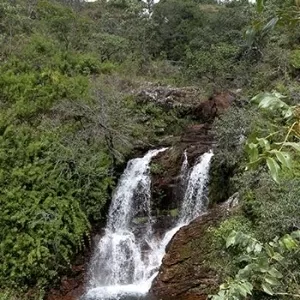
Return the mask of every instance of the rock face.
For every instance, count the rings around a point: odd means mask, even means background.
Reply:
[[[83,294],[84,290],[84,266],[79,266],[77,271],[77,275],[73,275],[69,277],[64,277],[62,278],[60,288],[56,290],[52,289],[46,299],[49,300],[77,300]]]
[[[151,86],[147,88],[144,88],[135,92],[135,96],[137,103],[153,103],[166,109],[176,109],[179,113],[192,116],[203,123],[211,122],[217,116],[229,107],[235,99],[235,94],[228,91],[218,92],[208,99],[203,99],[201,95],[201,90],[195,87],[177,88],[166,86]]]
[[[178,88],[167,86],[156,86],[150,85],[149,87],[140,89],[141,90],[136,91],[136,98],[138,103],[147,103],[151,102],[156,104],[167,109],[182,108],[187,111],[191,108],[196,106],[199,102],[200,90],[194,87]]]
[[[180,170],[183,160],[183,152],[186,151],[188,160],[190,166],[194,165],[195,161],[203,154],[213,148],[214,144],[214,138],[211,129],[213,120],[231,106],[234,100],[234,94],[227,92],[221,92],[206,100],[197,99],[199,103],[195,104],[195,90],[190,103],[187,95],[192,92],[188,90],[179,91],[179,89],[163,89],[161,86],[159,90],[155,90],[151,93],[147,90],[140,93],[141,101],[145,102],[147,101],[156,103],[170,109],[168,100],[171,96],[173,105],[183,105],[186,109],[187,114],[194,119],[196,124],[190,126],[185,129],[183,133],[170,149],[154,158],[153,163],[160,166],[161,173],[153,173],[152,182],[152,189],[154,205],[163,211],[173,210],[177,208],[182,195],[180,188]],[[182,98],[178,97],[182,94]]]
[[[193,113],[198,119],[209,123],[213,121],[215,117],[219,116],[221,114],[232,105],[233,101],[235,100],[235,96],[233,93],[229,92],[222,92],[217,94],[210,98],[206,101],[201,102],[200,104],[196,106]]]
[[[62,277],[58,286],[54,287],[50,290],[44,300],[76,300],[80,299],[80,296],[84,293],[85,285],[87,278],[86,273],[92,252],[93,247],[94,247],[100,238],[99,234],[100,230],[96,228],[93,234],[92,232],[92,237],[91,241],[87,242],[85,250],[77,256],[70,270],[68,275]]]
[[[197,125],[193,125],[187,128],[181,136],[179,141],[167,151],[159,155],[153,159],[153,163],[159,165],[162,172],[157,174],[153,174],[152,179],[152,196],[153,204],[161,210],[169,210],[177,208],[182,199],[182,192],[180,181],[180,172],[184,157],[183,156],[184,151],[186,151],[188,160],[190,166],[194,164],[197,159],[203,154],[211,149],[213,145],[213,137],[211,133],[211,128],[210,124],[201,124]]]
[[[180,229],[169,244],[158,275],[154,281],[150,292],[154,299],[167,300],[204,300],[208,299],[208,295],[213,292],[220,284],[217,272],[209,263],[209,251],[212,251],[206,243],[205,235],[211,226],[216,226],[229,212],[229,204],[226,203],[211,210],[206,214],[198,218],[188,225]]]

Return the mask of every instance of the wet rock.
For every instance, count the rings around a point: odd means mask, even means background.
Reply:
[[[168,86],[150,86],[134,92],[137,103],[144,104],[149,103],[153,103],[168,110],[172,109],[176,109],[177,113],[182,116],[191,116],[203,123],[211,123],[215,117],[219,115],[229,108],[235,100],[236,94],[229,91],[225,91],[216,93],[208,99],[204,99],[200,89],[194,87],[176,88]]]
[[[190,224],[182,228],[174,237],[168,246],[167,250],[157,277],[154,281],[151,290],[151,295],[161,300],[169,300],[173,299],[180,300],[201,300],[208,299],[208,295],[218,287],[220,283],[217,271],[210,266],[208,259],[208,251],[212,251],[206,244],[205,235],[211,226],[215,226],[225,217],[230,213],[228,209],[228,203],[211,210],[195,220]]]
[[[168,211],[176,208],[180,205],[182,198],[180,171],[183,160],[183,152],[186,150],[189,166],[193,166],[201,155],[213,148],[214,144],[214,137],[211,131],[211,125],[214,119],[228,109],[235,99],[235,95],[228,91],[219,93],[204,101],[200,99],[195,89],[174,89],[167,87],[151,88],[139,92],[138,100],[145,102],[150,101],[162,105],[166,105],[168,96],[175,100],[171,103],[179,103],[189,108],[187,113],[200,123],[194,124],[187,127],[179,138],[173,138],[173,146],[167,151],[154,158],[152,163],[160,166],[161,173],[152,173],[152,191],[153,207],[161,211]]]
[[[48,297],[45,299],[50,300],[76,300],[80,298],[84,291],[83,278],[84,274],[83,269],[81,273],[79,276],[69,277],[71,278],[65,277],[62,279],[60,288],[56,290],[56,289],[51,290]]]
[[[60,283],[57,287],[53,287],[49,292],[45,300],[76,300],[80,299],[81,295],[83,295],[86,281],[86,272],[88,268],[88,264],[90,260],[91,255],[91,251],[100,237],[100,235],[94,234],[91,242],[92,246],[87,246],[84,252],[79,255],[74,262],[68,275],[62,277]]]
[[[199,119],[210,123],[214,120],[215,117],[221,114],[232,105],[232,104],[235,99],[235,95],[232,93],[228,91],[224,92],[222,92],[213,96],[206,101],[202,102],[193,110],[193,114]]]
[[[172,148],[154,158],[152,163],[159,165],[162,172],[158,174],[152,174],[152,198],[154,207],[160,210],[169,210],[178,208],[182,200],[183,192],[181,182],[180,172],[184,157],[183,156],[184,151],[186,150],[189,166],[194,165],[198,158],[203,154],[211,149],[214,143],[209,124],[200,124],[198,125],[192,125],[185,130],[180,139]]]

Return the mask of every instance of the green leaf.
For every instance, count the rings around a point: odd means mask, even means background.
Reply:
[[[252,46],[255,40],[255,35],[256,37],[257,31],[254,29],[256,28],[250,27],[252,28],[248,28],[245,33],[245,37],[247,46],[250,47]]]
[[[280,279],[284,277],[283,276],[282,273],[277,270],[276,268],[272,267],[272,268],[268,270],[268,272],[272,277]]]
[[[289,118],[293,116],[295,112],[294,111],[294,107],[290,107],[285,111],[284,116],[284,118],[288,119]]]
[[[280,166],[278,164],[273,158],[267,157],[266,159],[267,165],[270,171],[270,173],[275,182],[279,183],[278,175],[279,169],[280,171]]]
[[[299,246],[298,245],[296,242],[291,236],[287,235],[282,239],[282,241],[287,249],[288,250],[290,251],[295,249]]]
[[[277,252],[276,251],[272,257],[272,259],[273,259],[279,262],[283,260],[285,258],[279,253]]]
[[[250,282],[246,281],[245,281],[243,285],[246,290],[247,290],[248,294],[252,295],[250,294],[252,294],[253,286]]]
[[[276,17],[272,18],[262,29],[262,32],[265,34],[272,30],[273,30],[277,23],[278,23],[279,19],[278,17]]]
[[[264,281],[272,286],[278,286],[280,284],[278,280],[277,280],[275,276],[275,278],[271,276],[267,275],[264,277]]]
[[[255,248],[255,244],[256,245],[254,241],[249,241],[248,245],[246,249],[246,252],[249,253],[253,252]]]
[[[224,290],[228,289],[228,284],[226,283],[222,283],[224,284],[221,284],[219,288],[222,290]]]
[[[284,96],[276,92],[268,93],[270,92],[264,92],[266,93],[261,93],[251,99],[252,102],[257,103],[259,108],[266,109],[271,111],[280,110],[282,114],[284,117],[289,116],[290,116],[290,113],[291,107],[281,100]]]
[[[230,246],[235,245],[237,232],[233,230],[230,234],[226,240],[226,248],[229,248]]]
[[[250,163],[255,162],[258,158],[259,153],[258,150],[258,144],[250,143],[248,143],[247,146],[247,151],[249,155],[250,161]]]
[[[265,148],[268,152],[270,149],[270,144],[268,140],[264,138],[256,138],[256,139],[259,143],[259,145],[263,148]]]
[[[288,146],[294,148],[295,150],[300,152],[300,143],[290,142],[286,142],[282,144],[285,146]]]
[[[264,292],[272,296],[273,294],[274,296],[274,293],[271,287],[268,283],[262,283],[262,288]]]
[[[298,230],[291,233],[292,238],[299,239],[300,239],[300,230]]]
[[[292,168],[292,160],[290,154],[287,152],[278,151],[274,150],[276,151],[270,151],[275,154],[278,160],[282,165],[284,167],[286,167],[290,169]]]
[[[243,295],[241,296],[246,297],[248,293],[248,290],[242,285],[244,284],[239,284],[241,285],[237,285],[237,289],[240,295]]]
[[[269,261],[267,257],[263,256],[264,257],[260,257],[257,262],[256,266],[258,271],[262,273],[267,273],[267,272],[269,268]]]
[[[262,245],[260,243],[256,243],[254,248],[254,252],[257,253],[261,253],[262,249]]]
[[[269,257],[273,257],[275,253],[273,247],[269,246],[271,245],[267,245],[266,244],[265,249]]]
[[[238,272],[238,276],[241,278],[243,278],[248,279],[253,270],[253,269],[255,266],[254,264],[250,264],[244,267],[244,268],[239,270]]]

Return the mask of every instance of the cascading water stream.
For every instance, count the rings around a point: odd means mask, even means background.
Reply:
[[[119,181],[119,183],[113,196],[112,202],[109,211],[107,226],[105,230],[105,234],[98,244],[95,254],[92,260],[90,274],[91,274],[90,285],[91,289],[87,292],[87,298],[106,299],[118,299],[118,294],[125,293],[128,289],[132,290],[134,287],[129,285],[136,282],[143,282],[150,277],[146,266],[147,262],[143,260],[142,253],[143,247],[149,247],[151,235],[151,231],[150,192],[150,174],[149,166],[151,159],[159,153],[166,150],[166,148],[158,150],[151,150],[142,158],[137,158],[129,161],[125,170]],[[147,216],[147,221],[143,240],[139,239],[134,232],[134,224],[132,224],[132,220],[140,215]]]
[[[152,230],[151,205],[151,186],[149,166],[152,158],[167,148],[149,151],[143,158],[132,159],[128,164],[120,180],[113,197],[109,212],[108,221],[103,238],[100,240],[91,263],[89,287],[83,299],[108,300],[121,300],[129,296],[138,297],[147,294],[153,280],[156,276],[163,257],[165,253],[165,248],[179,228],[187,224],[195,218],[200,215],[205,206],[205,197],[204,193],[208,178],[210,161],[213,156],[212,152],[205,153],[191,170],[188,170],[187,156],[185,151],[184,160],[181,171],[186,183],[186,189],[179,218],[175,226],[165,234],[163,238],[159,239]],[[147,219],[142,228],[142,232],[139,232],[140,226],[131,221],[139,217],[143,217]]]
[[[189,172],[186,190],[184,196],[181,209],[180,211],[178,224],[187,224],[200,215],[205,209],[207,205],[206,196],[204,192],[208,182],[209,177],[208,176],[209,174],[210,162],[213,155],[212,151],[203,154],[195,165]]]

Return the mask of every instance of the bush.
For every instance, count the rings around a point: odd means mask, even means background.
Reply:
[[[68,175],[64,171],[64,166],[55,161],[53,154],[55,153],[55,141],[51,135],[38,136],[30,127],[24,125],[20,127],[9,126],[0,137],[1,141],[1,167],[0,184],[1,188],[0,201],[1,210],[0,214],[1,230],[1,242],[0,251],[5,260],[1,265],[0,286],[23,286],[35,284],[42,286],[57,276],[58,272],[68,265],[75,250],[83,245],[82,238],[88,229],[88,221],[80,206],[80,202],[76,195],[76,186],[68,179]]]
[[[219,79],[223,82],[215,82],[221,86],[228,81],[232,81],[236,75],[233,73],[235,61],[234,61],[239,49],[238,47],[230,44],[222,43],[211,45],[211,49],[207,50],[207,49],[192,51],[188,50],[186,55],[187,71],[191,78],[196,77],[200,78],[205,77],[211,81],[215,81]]]
[[[1,89],[0,98],[1,103],[0,124],[0,222],[1,229],[0,238],[0,256],[3,262],[0,266],[0,286],[15,289],[24,289],[34,286],[41,288],[58,279],[60,274],[68,269],[75,254],[84,248],[84,237],[88,235],[90,227],[90,221],[97,222],[103,219],[103,210],[114,182],[112,171],[112,161],[103,136],[98,137],[82,136],[84,129],[80,112],[72,115],[72,110],[76,105],[84,107],[91,101],[89,75],[100,73],[100,62],[93,53],[81,53],[62,49],[57,41],[43,32],[39,32],[27,38],[22,52],[17,52],[1,63],[0,85]],[[74,105],[67,115],[61,105],[64,101]]]
[[[4,260],[0,267],[0,285],[7,287],[28,287],[34,285],[41,287],[56,279],[59,273],[66,270],[75,254],[84,247],[83,237],[89,233],[89,219],[94,221],[102,219],[102,210],[108,199],[108,193],[113,183],[113,179],[110,173],[111,161],[105,149],[95,143],[92,147],[84,143],[66,143],[66,137],[71,133],[61,127],[51,132],[38,130],[24,124],[8,126],[0,137],[1,144],[0,155],[0,190],[0,218],[1,234],[0,255]]]
[[[118,68],[119,67],[115,64],[111,62],[108,61],[106,62],[101,63],[100,68],[99,66],[99,71],[103,74],[111,74],[117,70]]]
[[[293,50],[290,55],[290,64],[296,69],[300,69],[300,50]]]
[[[217,142],[217,145],[214,150],[214,156],[212,162],[211,171],[210,171],[212,180],[210,182],[210,199],[213,203],[227,200],[236,190],[232,183],[232,177],[241,171],[244,158],[244,146],[246,141],[246,137],[250,131],[254,113],[246,108],[240,108],[236,106],[233,106],[213,122],[213,133]],[[245,105],[242,102],[241,105]]]
[[[219,245],[218,248],[221,248],[225,246],[226,240],[230,233],[234,230],[236,231],[249,232],[252,230],[252,225],[251,221],[242,215],[241,214],[237,214],[235,215],[234,215],[228,219],[224,220],[219,226],[211,231],[215,243]]]

